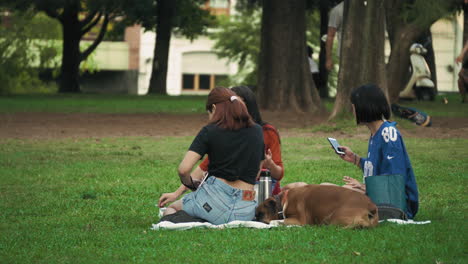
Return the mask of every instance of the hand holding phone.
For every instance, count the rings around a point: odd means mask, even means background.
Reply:
[[[331,138],[329,137],[327,138],[330,143],[335,151],[337,153],[335,154],[341,155],[345,155],[345,152],[341,149],[339,144],[337,140],[335,138]]]

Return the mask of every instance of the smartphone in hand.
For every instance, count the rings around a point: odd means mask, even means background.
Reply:
[[[330,143],[335,151],[336,153],[336,154],[340,155],[344,155],[345,153],[340,147],[339,143],[338,142],[335,138],[331,138],[329,137],[327,138]]]

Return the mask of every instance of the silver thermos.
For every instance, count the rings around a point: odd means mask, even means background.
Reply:
[[[270,171],[267,169],[262,169],[260,175],[258,190],[258,198],[257,200],[259,204],[270,197],[271,197],[272,193],[272,181]]]

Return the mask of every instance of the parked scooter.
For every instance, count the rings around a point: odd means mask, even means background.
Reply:
[[[408,99],[429,100],[434,100],[436,94],[435,90],[435,86],[431,78],[431,73],[429,68],[423,56],[428,51],[420,44],[415,42],[410,48],[410,61],[412,74],[410,79],[407,84],[404,90],[400,92],[399,96],[403,99]]]

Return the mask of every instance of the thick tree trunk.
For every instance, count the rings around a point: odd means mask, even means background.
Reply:
[[[409,77],[410,55],[409,48],[421,35],[424,31],[422,28],[413,24],[406,24],[401,17],[401,13],[403,9],[403,2],[399,0],[386,0],[386,4],[385,8],[387,28],[388,32],[391,49],[389,59],[387,64],[388,92],[390,103],[396,103],[399,99],[399,94],[405,87]]]
[[[409,22],[410,23],[405,23],[401,16],[401,13],[404,7],[405,2],[400,0],[386,0],[386,4],[385,8],[387,21],[387,27],[391,48],[390,56],[387,66],[388,89],[390,102],[393,103],[398,102],[399,98],[399,93],[403,90],[407,83],[409,74],[408,71],[410,64],[410,54],[409,49],[413,43],[423,36],[424,32],[430,32],[430,27],[439,17],[437,13],[425,20],[427,22],[423,25]],[[435,85],[436,81],[435,60],[431,71]]]
[[[379,85],[385,92],[387,88],[385,74],[384,49],[384,34],[385,30],[384,15],[384,0],[355,0],[349,1],[345,1],[344,29],[341,49],[340,70],[338,80],[337,94],[333,110],[329,118],[332,119],[345,113],[351,112],[350,94],[355,87],[369,83],[374,83]]]
[[[168,61],[170,42],[173,23],[173,17],[175,14],[176,4],[177,0],[157,0],[157,15],[156,38],[152,71],[148,93],[155,94],[167,94],[167,89],[166,85]]]
[[[81,27],[78,18],[78,7],[72,4],[65,8],[62,21],[63,39],[63,45],[62,60],[60,81],[59,92],[64,93],[80,93],[79,78],[80,52]]]
[[[263,1],[261,48],[259,63],[258,94],[258,100],[262,108],[273,110],[291,110],[296,112],[321,110],[322,106],[309,69],[306,50],[306,37],[305,33],[306,23],[305,14],[306,2],[303,0],[292,0],[288,1],[278,0]]]
[[[391,103],[399,102],[399,93],[403,90],[407,83],[409,74],[410,56],[409,50],[411,46],[415,41],[418,38],[423,34],[424,30],[421,28],[413,24],[409,24],[404,26],[397,31],[395,42],[392,47],[387,67],[388,85],[389,98]]]
[[[316,84],[319,88],[319,93],[321,98],[329,98],[328,83],[328,71],[326,68],[326,43],[323,41],[321,41],[321,37],[325,34],[327,34],[328,26],[328,12],[330,11],[329,6],[320,1],[320,36],[320,40],[319,68],[320,84]]]

